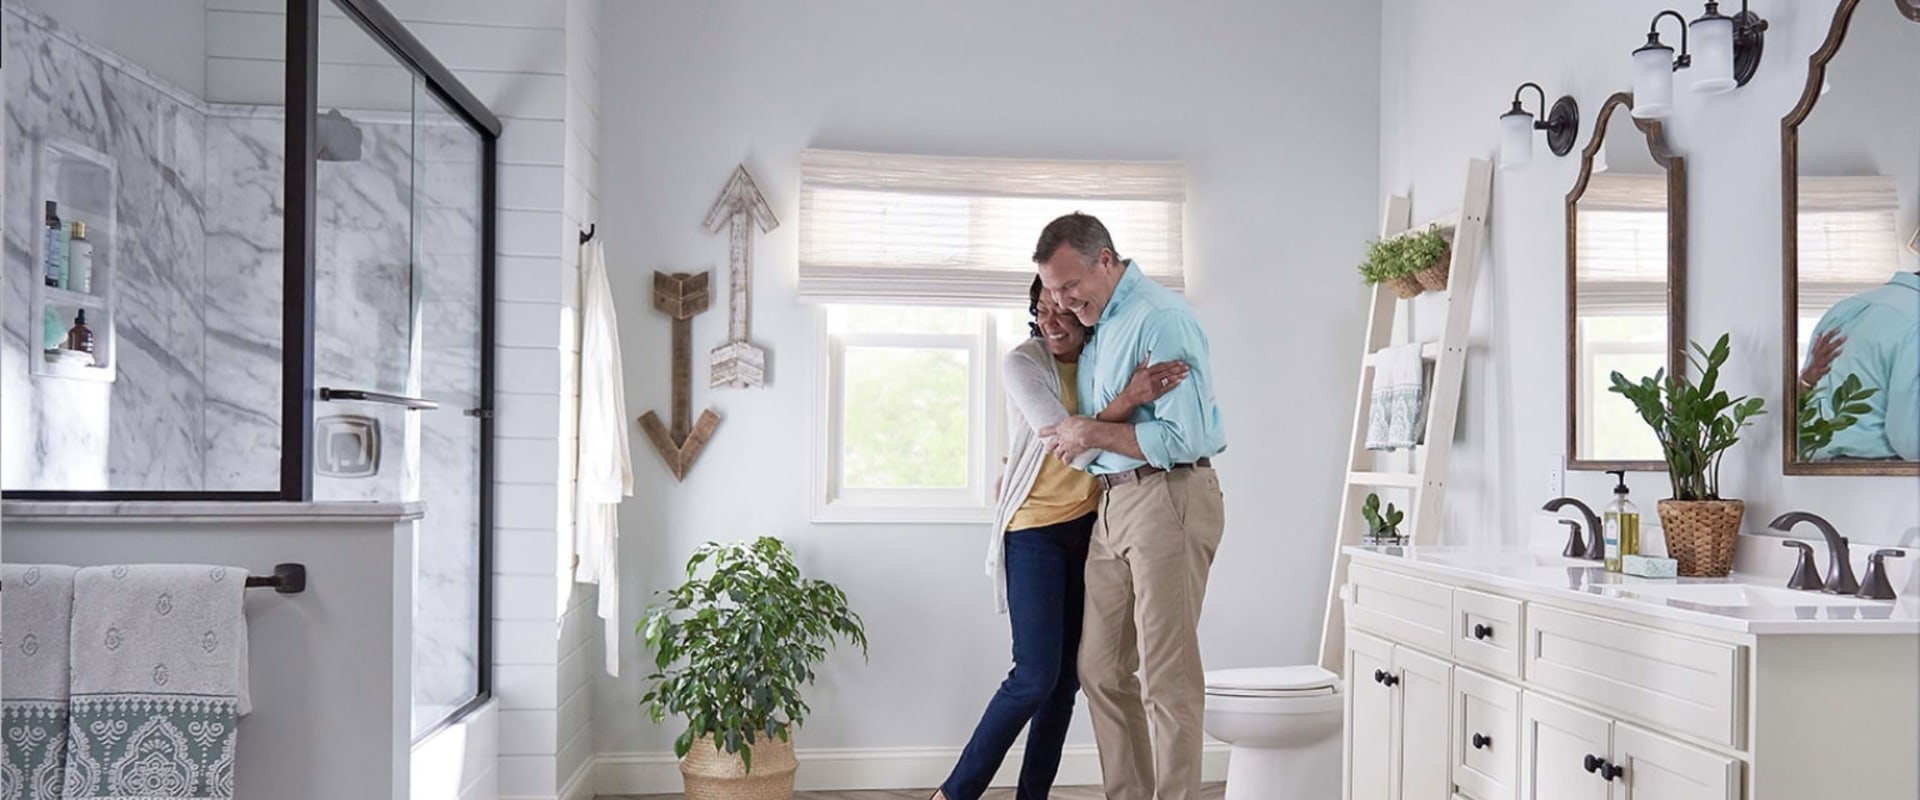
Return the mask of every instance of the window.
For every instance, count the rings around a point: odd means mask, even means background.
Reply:
[[[1134,260],[1148,276],[1177,290],[1183,289],[1184,167],[1170,163],[1045,161],[947,158],[810,151],[802,154],[799,292],[803,301],[820,305],[820,407],[814,419],[813,519],[818,522],[990,522],[1006,439],[1005,403],[998,376],[1001,357],[1027,337],[1028,292],[1035,273],[1030,251],[1042,227],[1055,217],[1075,210],[1095,215],[1108,227],[1124,257]]]
[[[1635,379],[1667,367],[1668,213],[1665,175],[1594,174],[1580,202],[1577,236],[1579,317],[1575,325],[1577,418],[1581,420],[1575,452],[1595,460],[1661,460],[1662,452],[1657,436],[1645,425],[1630,402],[1609,391],[1614,370]]]

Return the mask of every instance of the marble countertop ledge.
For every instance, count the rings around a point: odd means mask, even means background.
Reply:
[[[1722,605],[1674,597],[1632,593],[1634,588],[1700,584],[1785,590],[1782,576],[1737,571],[1724,578],[1651,579],[1609,572],[1596,562],[1545,556],[1529,550],[1426,546],[1386,547],[1350,546],[1343,549],[1357,563],[1392,565],[1442,579],[1455,578],[1547,599],[1568,599],[1622,611],[1751,635],[1812,634],[1920,634],[1920,602],[1903,592],[1896,601],[1858,601],[1850,596],[1842,599],[1811,592],[1786,602]],[[1896,580],[1896,589],[1905,589],[1905,581]]]
[[[302,523],[328,524],[408,521],[423,518],[426,509],[424,502],[237,502],[203,501],[170,502],[148,501],[40,501],[8,500],[0,503],[0,519],[9,522],[198,522],[234,523],[243,522],[295,524]]]

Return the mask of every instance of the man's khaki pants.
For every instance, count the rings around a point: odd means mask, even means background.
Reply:
[[[1078,666],[1098,745],[1107,800],[1195,800],[1199,797],[1205,688],[1197,631],[1209,570],[1223,531],[1223,501],[1214,469],[1178,468],[1110,489],[1103,496],[1086,566],[1086,607]]]

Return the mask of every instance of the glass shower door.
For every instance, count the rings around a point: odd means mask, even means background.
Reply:
[[[321,70],[316,219],[314,494],[321,501],[422,502],[426,510],[413,535],[411,693],[415,736],[431,730],[483,695],[482,542],[484,489],[483,300],[482,220],[484,139],[400,64],[365,65],[389,55],[360,41],[336,48],[378,75]],[[342,31],[336,39],[365,36],[356,26],[322,31],[322,64],[328,63],[329,31]]]

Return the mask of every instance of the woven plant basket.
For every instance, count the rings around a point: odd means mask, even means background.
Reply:
[[[1443,291],[1447,289],[1450,271],[1451,251],[1450,243],[1447,248],[1434,263],[1415,273],[1413,277],[1426,289],[1437,292]]]
[[[710,736],[695,741],[687,755],[679,763],[687,800],[792,800],[797,764],[791,742],[769,737],[758,737],[751,745],[753,767],[750,774],[737,755],[720,752]]]
[[[1384,281],[1395,293],[1400,299],[1411,299],[1423,293],[1426,289],[1417,278],[1411,275],[1405,275]]]
[[[1699,501],[1679,501],[1668,499],[1658,501],[1657,510],[1662,524],[1669,556],[1677,561],[1677,571],[1680,576],[1695,577],[1725,577],[1731,570],[1735,545],[1744,513],[1744,502],[1739,500]]]

